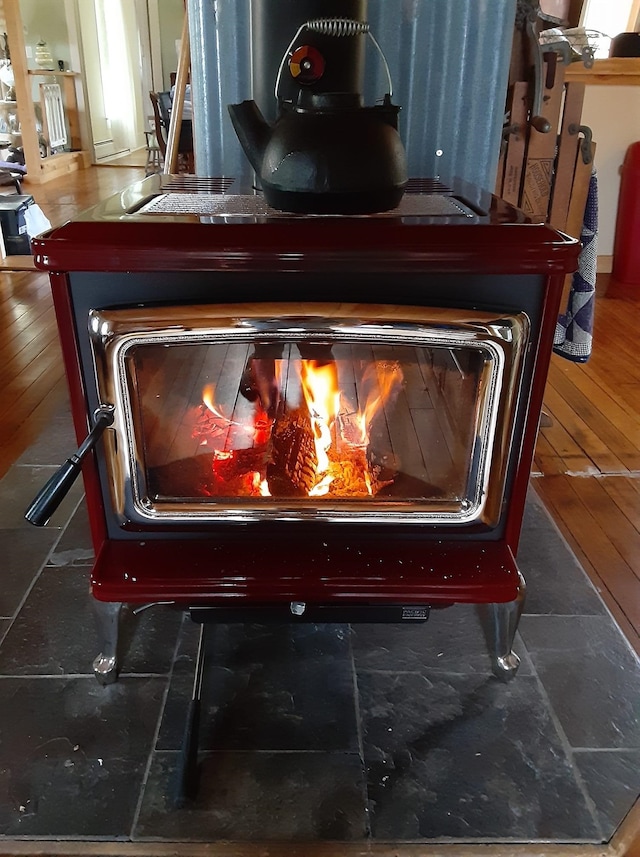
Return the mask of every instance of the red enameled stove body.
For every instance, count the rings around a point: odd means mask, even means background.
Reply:
[[[502,430],[501,482],[491,514],[471,520],[413,515],[409,503],[391,506],[390,520],[345,515],[278,514],[278,503],[261,520],[259,500],[236,520],[197,514],[192,518],[140,517],[131,519],[114,509],[112,477],[102,442],[84,461],[83,474],[96,559],[91,588],[98,601],[140,603],[160,601],[193,607],[257,607],[298,604],[358,609],[372,605],[443,605],[455,602],[516,602],[524,587],[515,559],[561,290],[566,274],[576,267],[577,243],[545,226],[526,223],[520,213],[486,193],[458,187],[406,195],[408,210],[364,217],[307,217],[264,212],[228,213],[221,202],[234,203],[233,187],[222,197],[204,180],[185,181],[155,175],[34,241],[35,264],[50,273],[76,432],[82,442],[104,394],[99,388],[102,370],[89,334],[89,321],[123,309],[134,314],[171,307],[216,308],[217,315],[241,315],[273,322],[273,312],[295,309],[298,326],[317,314],[324,318],[367,319],[367,305],[385,308],[379,328],[392,327],[388,316],[410,320],[444,312],[465,319],[514,317],[526,319],[526,337],[515,376],[502,383],[510,388],[509,425]],[[193,213],[150,212],[148,201],[180,192],[181,199],[196,190]],[[427,213],[434,195],[445,199],[444,212]],[[198,210],[206,196],[221,205],[207,215]],[[491,456],[480,494],[491,484],[493,460]],[[291,341],[306,337],[296,328]]]

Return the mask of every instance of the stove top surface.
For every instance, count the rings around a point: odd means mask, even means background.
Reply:
[[[138,222],[149,219],[169,218],[178,221],[209,223],[254,223],[341,220],[374,221],[380,219],[411,223],[467,224],[492,222],[496,215],[495,199],[489,192],[456,180],[449,181],[439,178],[419,177],[410,179],[400,204],[392,210],[362,214],[302,214],[276,210],[267,204],[260,188],[230,177],[205,177],[193,175],[158,175],[150,176],[79,216],[77,220],[111,220],[124,218]],[[519,223],[526,222],[525,215],[500,201],[501,219]]]
[[[266,270],[330,270],[336,272],[366,268],[376,270],[438,270],[498,273],[553,271],[565,273],[574,269],[580,243],[542,223],[531,223],[523,212],[487,191],[461,181],[424,177],[412,178],[397,209],[365,215],[291,214],[268,207],[260,191],[230,177],[158,174],[135,183],[80,214],[71,221],[31,240],[35,267],[46,270],[80,271],[101,270]]]
[[[222,219],[233,218],[238,220],[259,218],[264,219],[275,219],[290,218],[295,215],[270,208],[260,193],[246,194],[192,192],[177,190],[167,190],[152,197],[137,209],[137,215],[194,215]],[[348,215],[348,217],[374,218],[383,217],[426,217],[467,218],[476,219],[478,215],[468,205],[453,196],[440,193],[421,194],[406,194],[397,208],[387,211],[364,215]],[[326,217],[342,218],[347,215],[311,215],[303,215],[308,218]]]

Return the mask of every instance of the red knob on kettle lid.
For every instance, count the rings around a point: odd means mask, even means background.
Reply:
[[[310,84],[315,82],[321,78],[325,69],[325,61],[323,56],[315,47],[308,45],[302,45],[294,50],[289,60],[289,69],[292,76],[297,83],[306,84]]]

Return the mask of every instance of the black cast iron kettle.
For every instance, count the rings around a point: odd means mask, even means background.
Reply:
[[[267,203],[278,210],[300,213],[361,214],[388,210],[397,206],[402,198],[407,180],[406,154],[397,129],[399,107],[391,103],[391,80],[384,55],[369,30],[368,24],[348,19],[334,18],[308,21],[299,28],[281,62],[275,89],[279,113],[273,125],[268,124],[254,100],[228,106],[233,125],[243,149],[259,178]],[[344,39],[356,39],[366,33],[380,53],[387,73],[389,91],[379,106],[363,106],[361,93],[323,90],[323,81],[331,56],[326,56],[332,39],[320,41],[321,50],[312,43],[314,34]],[[281,82],[286,69],[295,84],[289,99],[282,98]]]

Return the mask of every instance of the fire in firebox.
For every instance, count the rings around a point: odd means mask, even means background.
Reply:
[[[123,522],[170,521],[180,527],[210,520],[237,522],[259,520],[405,521],[460,524],[496,521],[506,480],[506,450],[518,393],[516,379],[528,335],[528,319],[523,313],[500,317],[476,311],[473,321],[462,320],[456,310],[376,307],[356,323],[340,316],[341,305],[323,304],[302,316],[290,305],[269,304],[269,315],[260,307],[171,307],[99,311],[91,317],[101,402],[114,402],[114,423],[105,436],[104,446],[114,504]]]
[[[379,359],[351,367],[359,376],[354,402],[340,386],[340,370],[330,348],[322,345],[323,359],[283,358],[283,346],[255,348],[242,375],[240,393],[253,407],[240,418],[216,401],[216,385],[208,382],[202,390],[202,402],[193,416],[193,436],[202,448],[213,450],[151,469],[150,481],[156,496],[321,497],[363,498],[391,490],[399,472],[397,456],[371,442],[371,433],[397,398],[405,381],[400,359]],[[423,497],[441,495],[441,488],[416,478],[414,488]],[[318,347],[298,345],[299,353],[318,353]]]

